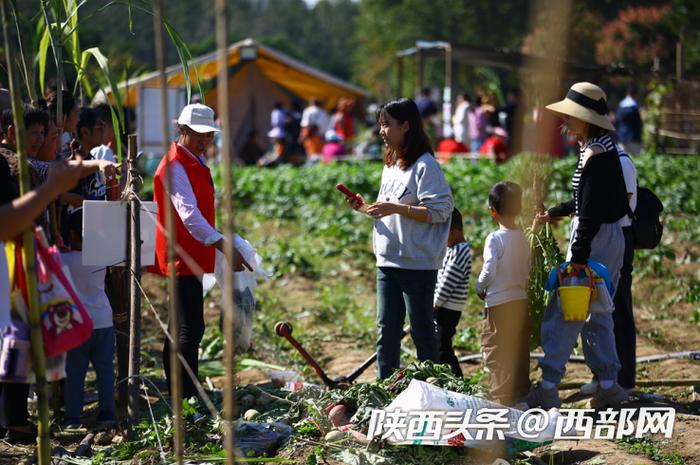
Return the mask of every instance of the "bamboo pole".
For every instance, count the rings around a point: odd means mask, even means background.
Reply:
[[[133,438],[133,428],[138,421],[140,414],[140,390],[138,377],[140,373],[140,355],[141,343],[140,339],[141,313],[141,296],[140,292],[141,266],[140,207],[136,194],[138,189],[138,171],[136,167],[137,143],[137,135],[128,135],[128,144],[129,196],[128,200],[129,220],[129,265],[130,269],[129,280],[130,284],[129,293],[129,311],[130,315],[129,334],[128,381],[128,413],[129,437]]]
[[[173,441],[173,447],[176,463],[179,465],[183,464],[183,448],[184,444],[182,410],[182,373],[178,353],[180,352],[179,319],[178,307],[179,301],[177,290],[174,265],[175,261],[175,244],[177,240],[174,224],[174,212],[170,206],[169,197],[171,190],[171,175],[170,164],[166,163],[165,177],[164,181],[167,200],[164,205],[165,211],[168,251],[167,249],[169,309],[170,334],[171,338],[169,359],[170,363],[170,392],[173,409],[173,424],[174,428]],[[162,134],[164,146],[164,157],[168,152],[168,117],[167,86],[165,70],[165,56],[162,14],[162,0],[154,0],[154,28],[156,52],[156,58],[160,81],[160,100],[162,124]]]
[[[224,242],[224,252],[228,265],[225,270],[223,292],[224,317],[223,321],[224,341],[224,364],[226,372],[224,391],[224,410],[226,462],[230,465],[235,464],[234,420],[235,416],[234,385],[234,333],[235,313],[233,295],[234,290],[233,275],[233,255],[232,242],[234,226],[234,221],[232,203],[232,156],[229,117],[228,66],[228,44],[227,33],[228,19],[227,0],[215,0],[217,49],[218,55],[218,83],[217,87],[218,107],[218,112],[221,128],[221,148],[223,191],[222,207]]]
[[[46,363],[39,318],[39,299],[36,280],[36,270],[34,240],[31,229],[27,229],[22,235],[23,249],[23,262],[26,275],[29,315],[33,367],[36,377],[35,381],[38,399],[38,461],[40,465],[48,465],[50,460],[48,389],[46,378]],[[23,110],[13,57],[15,56],[14,45],[10,39],[9,30],[9,19],[7,14],[8,0],[0,0],[0,5],[10,94],[12,98],[12,108],[14,123],[17,155],[19,163],[20,195],[24,195],[30,191],[29,167],[25,149],[26,133],[23,120]]]

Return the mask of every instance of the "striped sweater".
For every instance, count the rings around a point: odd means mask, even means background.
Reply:
[[[580,147],[578,160],[576,169],[571,182],[574,195],[576,210],[576,214],[578,215],[578,208],[579,203],[578,200],[580,180],[584,165],[584,154],[586,150],[594,146],[599,146],[604,152],[615,150],[617,149],[610,135],[605,133],[604,135],[590,139]]]
[[[437,282],[434,297],[434,306],[459,311],[463,311],[467,299],[469,278],[471,271],[471,253],[469,245],[465,242],[461,242],[449,247],[443,261],[442,267],[438,273]]]

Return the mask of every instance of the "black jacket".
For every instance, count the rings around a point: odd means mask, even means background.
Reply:
[[[571,246],[572,256],[571,262],[582,264],[586,264],[590,254],[592,241],[599,230],[601,224],[615,223],[623,217],[628,211],[627,192],[617,150],[611,150],[590,157],[583,169],[576,198],[578,202],[578,227],[575,233],[575,239]],[[557,217],[566,216],[577,211],[576,200],[572,199],[548,210],[550,217]]]

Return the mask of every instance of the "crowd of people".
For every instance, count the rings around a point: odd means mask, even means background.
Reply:
[[[522,209],[522,189],[509,180],[497,183],[488,194],[490,213],[499,228],[486,238],[483,254],[484,264],[473,286],[485,305],[481,342],[485,368],[490,376],[490,397],[504,404],[547,408],[561,406],[557,388],[578,337],[582,336],[585,358],[595,378],[585,388],[592,394],[591,407],[598,409],[622,404],[635,384],[634,329],[631,295],[632,244],[629,218],[636,202],[636,175],[631,159],[612,138],[614,127],[608,117],[606,94],[597,86],[586,82],[573,85],[563,100],[546,107],[563,122],[564,130],[579,142],[579,160],[572,178],[572,200],[537,213],[537,223],[555,222],[566,216],[573,216],[566,266],[561,278],[577,279],[594,265],[612,284],[599,293],[599,302],[584,321],[565,319],[559,294],[552,292],[542,323],[541,340],[544,356],[539,362],[543,382],[531,387],[529,375],[530,322],[527,296],[531,249],[517,221]],[[419,359],[449,364],[457,377],[462,373],[451,345],[466,300],[471,270],[471,253],[464,234],[460,211],[455,207],[452,193],[424,130],[425,115],[432,111],[427,92],[416,102],[404,98],[384,104],[376,115],[386,149],[381,183],[376,201],[369,203],[359,196],[347,200],[354,209],[374,218],[373,244],[377,268],[377,354],[378,378],[386,379],[398,368],[403,321],[407,315]]]
[[[82,265],[81,256],[82,228],[82,202],[87,199],[107,200],[111,189],[115,189],[118,166],[113,162],[114,133],[108,107],[81,108],[68,91],[50,92],[48,98],[23,107],[24,145],[28,160],[30,191],[20,197],[20,165],[17,153],[18,138],[21,133],[16,127],[12,110],[8,105],[1,109],[0,120],[2,135],[0,146],[0,202],[3,218],[0,239],[15,246],[19,232],[33,225],[41,226],[50,242],[60,248],[64,262],[73,277],[74,286],[92,321],[94,333],[85,343],[67,353],[64,369],[65,382],[62,394],[66,412],[64,424],[76,424],[82,413],[85,376],[88,363],[92,362],[97,374],[100,403],[99,422],[109,424],[115,422],[114,395],[114,334],[110,304],[104,292],[105,271]],[[22,322],[17,316],[27,318],[18,311],[16,291],[22,293],[16,266],[9,270],[5,243],[0,241],[3,251],[0,255],[0,318],[3,340],[2,349],[4,364],[0,373],[0,414],[2,418],[0,433],[10,442],[35,442],[36,432],[28,420],[27,403],[30,387],[28,378],[21,376],[27,370],[18,361],[28,362],[29,356],[11,342]],[[60,99],[62,110],[59,116],[56,111]]]
[[[270,129],[266,132],[267,144],[258,140],[256,131],[251,131],[240,152],[240,162],[247,165],[274,166],[284,163],[300,165],[347,159],[381,159],[382,143],[377,122],[374,117],[377,107],[374,103],[363,110],[354,99],[340,99],[331,112],[327,112],[319,99],[313,97],[302,111],[300,102],[294,101],[288,109],[280,102],[276,103],[270,115]],[[457,95],[453,112],[446,126],[430,88],[424,88],[415,100],[428,138],[434,146],[438,161],[444,162],[455,156],[468,156],[472,159],[486,158],[500,164],[512,157],[515,149],[513,137],[516,119],[524,116],[516,114],[521,104],[518,90],[514,88],[504,92],[504,96],[500,99],[479,90],[472,95],[461,93]],[[608,116],[615,126],[615,139],[628,153],[639,154],[641,147],[642,123],[639,106],[634,97],[635,91],[631,87],[615,112],[610,111]],[[543,135],[544,145],[537,149],[556,157],[578,154],[577,140],[569,134],[561,134],[558,124],[549,124],[557,118],[535,105],[531,115],[534,126],[552,129],[552,134]]]
[[[286,108],[282,102],[276,102],[270,115],[270,128],[266,134],[268,141],[267,150],[257,142],[256,131],[251,131],[239,157],[242,163],[247,165],[274,166],[285,163],[300,165],[321,162],[328,163],[351,154],[357,136],[356,109],[357,104],[353,98],[341,98],[330,113],[325,110],[318,98],[310,98],[307,107],[302,110],[300,102],[295,99],[290,107]]]
[[[593,260],[605,268],[614,289],[609,300],[583,321],[566,320],[556,293],[551,294],[542,326],[542,382],[531,388],[529,376],[530,327],[527,298],[531,251],[518,221],[522,208],[522,189],[506,179],[484,194],[497,229],[486,237],[483,254],[484,264],[473,286],[485,306],[481,342],[492,398],[508,406],[523,401],[530,407],[559,407],[558,386],[577,337],[582,335],[585,358],[595,377],[588,387],[595,409],[621,404],[635,384],[635,336],[631,294],[632,247],[629,220],[636,203],[636,175],[632,160],[614,140],[604,91],[591,83],[573,84],[563,100],[547,106],[579,144],[578,164],[572,178],[572,200],[540,212],[535,219],[542,224],[573,216],[566,269],[573,277],[589,269]],[[383,104],[376,112],[377,135],[383,147],[383,171],[376,201],[368,202],[359,195],[348,201],[352,208],[373,218],[373,247],[376,258],[378,378],[385,379],[400,367],[400,340],[407,315],[419,359],[449,364],[456,376],[463,375],[451,344],[468,296],[472,257],[460,213],[425,128],[437,109],[426,92],[416,102],[404,98]],[[91,362],[97,375],[100,425],[115,421],[114,392],[114,332],[104,268],[82,265],[82,201],[87,199],[106,200],[119,193],[114,152],[115,136],[109,106],[81,107],[69,92],[52,92],[46,101],[24,106],[25,145],[30,162],[31,192],[20,197],[16,130],[11,109],[2,110],[2,143],[0,147],[0,210],[6,220],[0,227],[0,241],[14,242],[18,233],[34,224],[42,226],[50,242],[59,246],[78,295],[94,324],[91,338],[67,354],[63,395],[65,426],[81,424],[86,369]],[[183,396],[199,395],[189,371],[197,377],[199,347],[204,331],[202,274],[215,272],[217,251],[227,249],[228,240],[215,225],[215,188],[205,155],[219,130],[212,109],[199,103],[184,106],[177,121],[178,136],[162,159],[154,176],[154,198],[158,205],[155,262],[150,271],[164,275],[175,269],[179,326],[176,330],[183,359]],[[296,144],[327,162],[341,155],[343,143],[353,138],[356,130],[348,100],[330,117],[315,99],[304,111],[289,111],[279,104],[272,113],[269,137],[275,141],[274,152],[250,162],[272,164],[291,159],[287,148]],[[455,117],[454,142],[480,150],[494,134],[505,145],[517,97],[512,93],[503,123],[487,133],[489,103],[461,95]],[[36,433],[27,418],[28,381],[19,382],[0,369],[0,423],[9,442],[33,442]],[[0,254],[0,324],[11,329],[11,289],[5,254]],[[176,229],[175,260],[169,260],[165,219],[168,208],[172,211]],[[233,247],[233,271],[253,270],[237,249]],[[164,337],[163,362],[167,379],[171,379],[168,339]],[[166,171],[171,175],[171,191],[165,190]],[[56,115],[56,100],[61,99],[62,115]],[[624,108],[633,108],[631,95]]]

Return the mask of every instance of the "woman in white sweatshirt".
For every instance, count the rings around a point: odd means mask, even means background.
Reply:
[[[400,365],[400,341],[404,320],[407,313],[411,327],[411,333],[420,360],[437,360],[438,348],[433,311],[433,294],[439,269],[445,252],[453,203],[453,196],[424,131],[417,106],[412,100],[404,98],[384,104],[378,111],[377,119],[385,146],[384,163],[380,190],[375,204],[367,204],[362,198],[352,203],[353,208],[374,217],[373,247],[377,262],[377,315],[378,337],[377,346],[378,378],[388,378]]]

